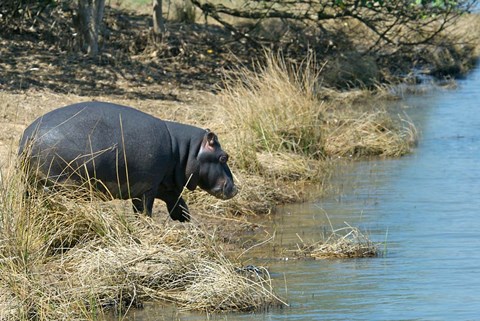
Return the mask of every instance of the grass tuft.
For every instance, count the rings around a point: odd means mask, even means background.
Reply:
[[[288,63],[279,55],[267,54],[266,64],[257,67],[258,70],[253,71],[246,68],[241,68],[232,76],[226,76],[225,88],[220,94],[220,108],[227,117],[227,121],[234,136],[232,140],[236,154],[236,163],[242,168],[260,171],[262,167],[257,158],[256,152],[275,154],[284,153],[292,153],[320,159],[323,154],[323,130],[321,125],[323,120],[323,110],[322,103],[315,98],[315,93],[318,77],[313,57],[307,57],[302,65],[296,67]]]
[[[401,156],[408,153],[416,143],[418,138],[416,129],[412,123],[399,117],[395,120],[391,115],[384,111],[369,112],[360,113],[351,110],[331,117],[327,123],[328,128],[325,140],[325,151],[329,156],[340,157],[352,157],[356,158],[360,157],[379,156],[394,157]]]
[[[339,229],[333,230],[331,232],[324,240],[313,244],[304,246],[301,251],[306,255],[316,259],[341,258],[355,258],[374,257],[378,256],[380,252],[377,245],[370,240],[367,235],[361,232],[358,227],[353,227],[347,224],[347,226]]]

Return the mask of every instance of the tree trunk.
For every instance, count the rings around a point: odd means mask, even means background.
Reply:
[[[164,23],[162,12],[162,0],[153,0],[153,32],[155,39],[156,40],[160,40],[165,32],[165,28]]]
[[[98,37],[101,24],[103,17],[105,4],[105,0],[78,0],[78,14],[74,22],[75,27],[77,30],[79,38],[79,44],[82,51],[87,53],[91,57],[95,57],[98,53]]]

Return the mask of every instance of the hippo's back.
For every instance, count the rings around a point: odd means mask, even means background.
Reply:
[[[93,129],[101,130],[118,129],[121,125],[126,126],[146,127],[157,126],[164,122],[156,118],[133,108],[115,104],[102,102],[84,102],[70,105],[56,109],[36,119],[24,132],[21,143],[22,148],[25,142],[33,137],[41,135],[47,135],[53,132],[71,132],[73,138],[73,129],[79,130],[76,136],[90,135],[96,132],[89,132]]]
[[[47,177],[51,181],[78,180],[94,177],[105,185],[114,197],[128,198],[143,194],[144,190],[158,183],[170,169],[172,161],[171,140],[167,127],[163,121],[150,115],[129,107],[104,102],[85,102],[71,105],[54,110],[35,120],[25,131],[20,143],[20,152],[26,154],[38,172]],[[121,196],[127,192],[131,195]]]

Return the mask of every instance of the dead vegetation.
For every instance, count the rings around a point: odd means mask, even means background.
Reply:
[[[314,56],[310,55],[300,64],[288,64],[282,56],[267,54],[265,66],[261,66],[254,72],[244,68],[227,79],[225,89],[219,93],[220,101],[218,108],[226,115],[229,131],[234,133],[228,141],[235,154],[236,165],[241,168],[288,179],[303,178],[319,178],[326,167],[319,166],[321,160],[332,157],[400,156],[409,152],[416,142],[417,136],[414,125],[407,120],[392,115],[377,107],[364,112],[356,106],[355,99],[338,99],[346,96],[334,90],[323,87],[321,82],[322,68],[316,61]]]
[[[374,112],[363,112],[347,111],[332,116],[327,123],[327,136],[325,139],[325,151],[329,156],[348,157],[353,157],[353,158],[374,156],[397,157],[409,153],[412,147],[416,145],[417,139],[417,132],[415,126],[407,119],[390,115],[385,111],[378,110]]]
[[[358,258],[375,257],[380,255],[380,251],[378,245],[371,241],[368,236],[358,228],[346,224],[346,227],[335,229],[332,228],[331,232],[327,233],[322,240],[312,244],[303,244],[302,248],[298,251],[303,255],[311,257],[315,259],[344,258]]]
[[[199,224],[179,224],[156,222],[146,217],[134,215],[131,211],[111,203],[98,202],[94,194],[91,201],[78,196],[78,190],[53,193],[29,189],[30,198],[24,197],[26,185],[22,173],[10,168],[1,179],[0,208],[0,281],[2,304],[0,314],[10,320],[29,319],[44,320],[65,319],[95,319],[109,309],[123,313],[147,300],[154,301],[173,302],[182,309],[214,312],[225,311],[247,311],[271,305],[284,304],[273,292],[268,271],[251,277],[241,273],[242,268],[239,262],[235,263],[226,258],[213,232],[209,232]]]

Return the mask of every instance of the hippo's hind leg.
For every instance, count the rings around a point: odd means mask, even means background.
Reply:
[[[154,200],[154,198],[150,193],[146,193],[140,198],[136,198],[132,199],[133,207],[133,209],[135,213],[144,213],[150,217],[152,216],[152,212]]]

